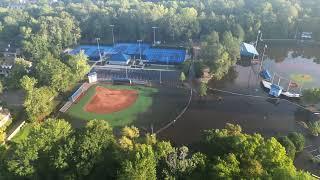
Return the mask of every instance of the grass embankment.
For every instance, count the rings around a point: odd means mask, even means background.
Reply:
[[[68,111],[66,112],[69,117],[75,119],[85,120],[100,119],[108,121],[112,126],[122,126],[130,124],[134,121],[139,114],[144,112],[148,110],[148,109],[152,104],[152,94],[153,94],[159,91],[155,88],[140,86],[131,86],[119,85],[119,86],[103,84],[98,84],[89,88],[85,95],[76,103],[72,105]],[[134,104],[128,108],[120,111],[108,114],[99,114],[87,112],[84,109],[85,105],[88,103],[95,94],[95,87],[100,86],[111,89],[123,89],[134,90],[138,91],[138,97]]]
[[[31,129],[32,129],[33,125],[32,123],[26,123],[21,129],[11,140],[13,142],[17,143],[21,142],[21,141],[26,139],[29,134]]]

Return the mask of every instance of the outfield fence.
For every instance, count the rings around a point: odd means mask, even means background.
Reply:
[[[91,84],[86,82],[84,83],[70,96],[69,101],[66,102],[59,111],[65,113],[80,96],[90,88],[93,84]]]

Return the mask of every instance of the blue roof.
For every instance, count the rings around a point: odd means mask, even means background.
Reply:
[[[119,53],[115,54],[112,54],[110,58],[110,61],[124,61],[125,62],[129,60],[130,58],[130,56],[125,54]]]
[[[140,55],[140,51],[141,49],[141,54],[143,58],[152,63],[162,63],[164,64],[168,62],[170,64],[177,64],[181,63],[185,61],[187,55],[186,50],[182,49],[157,48],[152,48],[150,44],[141,43],[139,48],[139,43],[118,43],[113,46],[100,46],[100,51],[102,55],[106,55],[111,56],[111,60],[118,59],[122,59],[122,60],[130,58],[130,55],[133,59],[134,55],[136,57]],[[72,54],[76,54],[80,52],[80,50],[84,50],[84,53],[88,56],[90,60],[100,60],[99,51],[97,45],[81,45],[76,48],[69,53]],[[124,54],[120,56],[126,56],[124,57],[119,57],[119,54]]]
[[[240,54],[243,56],[251,56],[255,55],[258,56],[259,54],[254,46],[250,44],[246,43],[242,42],[244,43],[241,43],[240,50]]]
[[[114,48],[115,51],[118,52],[119,52],[130,55],[136,55],[140,54],[140,49],[142,54],[145,50],[150,48],[150,44],[141,43],[139,48],[139,43],[117,43]]]
[[[166,63],[168,63],[167,62],[172,64],[173,63],[181,63],[185,61],[186,57],[186,50],[178,49],[165,49],[155,48],[151,48],[144,51],[144,55],[147,57],[145,58],[151,62]]]
[[[99,60],[100,56],[99,55],[99,51],[97,45],[80,45],[71,51],[70,54],[74,54],[72,55],[78,54],[82,49],[86,55],[92,60]],[[112,46],[100,46],[100,51],[102,55],[105,54],[113,54],[115,53]]]

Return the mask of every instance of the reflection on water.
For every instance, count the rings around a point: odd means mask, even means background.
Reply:
[[[268,95],[262,88],[257,74],[259,67],[248,66],[245,62],[241,62],[232,69],[227,77],[220,81],[214,81],[209,83],[210,87],[234,92],[259,96],[259,98],[240,96],[214,91],[210,91],[205,101],[201,101],[195,96],[188,110],[181,119],[172,126],[161,133],[159,138],[169,139],[178,144],[189,144],[199,140],[202,131],[208,129],[219,128],[223,128],[226,123],[233,123],[241,125],[244,131],[248,133],[253,133],[257,132],[267,136],[272,136],[285,135],[291,131],[303,132],[302,128],[296,121],[307,121],[310,117],[309,113],[292,104],[285,101],[280,101],[268,99]],[[269,44],[265,66],[272,72],[276,72],[285,77],[289,78],[291,73],[304,74],[308,74],[314,77],[314,82],[305,85],[305,87],[313,87],[320,86],[320,64],[316,64],[320,56],[320,49],[312,47],[273,47]],[[296,163],[297,167],[305,167],[307,159],[299,157]],[[314,144],[320,144],[320,140],[309,137],[308,142]],[[284,87],[289,82],[281,82]],[[222,101],[218,101],[218,97],[223,97]]]
[[[276,73],[285,78],[289,79],[294,74],[307,74],[314,78],[312,82],[303,83],[301,87],[305,88],[320,87],[320,47],[307,47],[299,44],[297,45],[285,46],[273,45],[269,45],[266,53],[266,57],[263,66],[272,72],[272,73]],[[287,85],[289,83],[286,81]]]

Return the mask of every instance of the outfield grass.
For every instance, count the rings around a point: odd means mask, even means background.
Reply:
[[[74,119],[85,120],[101,119],[109,122],[111,126],[122,126],[130,124],[136,119],[139,114],[144,112],[148,110],[148,109],[152,104],[152,95],[158,91],[157,89],[149,87],[139,86],[112,85],[102,84],[98,84],[89,88],[85,95],[76,103],[72,105],[66,113],[70,117]],[[111,89],[125,89],[138,90],[139,95],[136,101],[133,105],[126,109],[116,112],[108,114],[100,114],[92,113],[84,111],[84,107],[90,100],[95,93],[95,86],[100,86]]]

